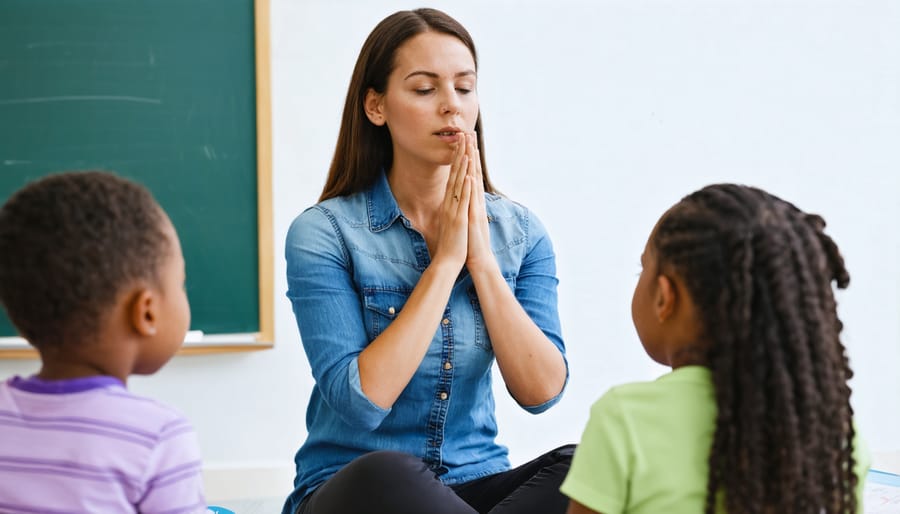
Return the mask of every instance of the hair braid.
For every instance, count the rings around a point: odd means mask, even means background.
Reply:
[[[768,334],[759,341],[766,345],[773,379],[763,383],[767,388],[767,394],[776,405],[769,412],[769,422],[766,426],[772,428],[767,437],[769,441],[798,441],[798,445],[782,445],[770,459],[770,473],[780,479],[773,484],[775,488],[768,497],[780,499],[778,510],[786,512],[809,512],[817,497],[822,497],[814,480],[808,488],[798,487],[798,482],[804,480],[804,470],[812,469],[808,449],[820,447],[820,443],[815,434],[803,434],[803,427],[817,427],[819,422],[816,410],[809,407],[818,403],[818,393],[813,380],[808,347],[810,338],[806,331],[802,299],[805,295],[802,275],[798,269],[803,264],[791,249],[790,235],[778,230],[761,230],[760,245],[767,250],[761,253],[760,265],[764,270],[757,288],[767,291],[767,298],[758,307],[766,311],[766,320],[781,316],[782,324],[772,324]],[[783,345],[784,340],[796,341],[794,345]],[[764,354],[758,362],[766,362]]]
[[[840,334],[842,325],[837,316],[832,281],[840,288],[847,287],[850,278],[835,242],[824,233],[825,221],[761,190],[744,186],[724,184],[707,187],[688,196],[662,217],[652,238],[661,269],[669,269],[683,277],[700,313],[718,408],[715,433],[710,453],[706,512],[712,514],[721,503],[730,514],[808,513],[841,514],[856,512],[852,414],[848,381],[852,374]]]
[[[855,493],[859,479],[854,472],[855,460],[853,453],[853,444],[855,437],[855,429],[852,422],[853,410],[850,402],[840,402],[833,405],[833,419],[845,420],[845,425],[831,435],[835,450],[832,455],[835,460],[835,465],[841,466],[842,473],[836,482],[830,484],[835,492],[835,500],[854,512],[858,503]],[[839,337],[844,325],[837,316],[835,299],[829,287],[827,293],[823,295],[825,312],[829,314],[828,321],[832,328],[829,332],[828,359],[830,364],[829,369],[834,369],[838,378],[837,395],[842,398],[851,396],[851,391],[848,381],[853,375],[845,349]],[[807,223],[814,228],[815,235],[825,255],[826,271],[839,288],[847,288],[850,278],[838,248],[830,236],[824,233],[825,222],[820,216],[808,216]]]

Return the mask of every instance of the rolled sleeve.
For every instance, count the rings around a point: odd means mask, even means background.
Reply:
[[[391,411],[391,409],[385,409],[372,402],[365,394],[362,390],[358,362],[358,358],[353,358],[350,363],[348,376],[351,393],[349,397],[350,409],[359,412],[361,416],[366,416],[363,420],[363,426],[370,427],[370,431],[378,427],[383,420]]]
[[[562,397],[568,383],[569,379],[568,365],[566,363],[566,378],[563,386],[559,394],[558,394],[546,402],[534,406],[519,405],[527,412],[533,414],[539,414],[547,410],[559,402]]]
[[[548,233],[538,218],[531,211],[526,211],[528,242],[527,253],[522,264],[516,281],[515,296],[525,311],[546,336],[557,348],[563,358],[566,369],[566,379],[558,395],[541,404],[532,406],[521,405],[523,409],[532,414],[537,414],[545,411],[560,401],[567,386],[569,379],[569,368],[562,336],[558,307],[558,281],[553,247]]]
[[[361,388],[357,357],[369,343],[362,316],[362,304],[352,279],[348,253],[332,215],[325,209],[317,206],[307,210],[295,219],[290,228],[286,240],[285,255],[287,266],[287,296],[291,302],[303,345],[318,389],[324,400],[347,425],[370,431],[376,429],[391,411],[377,406],[366,397]]]

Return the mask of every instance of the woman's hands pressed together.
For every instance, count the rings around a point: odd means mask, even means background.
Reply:
[[[566,376],[566,366],[561,353],[527,314],[509,287],[491,250],[490,230],[487,215],[480,155],[476,143],[477,139],[474,133],[461,134],[454,152],[444,199],[439,251],[451,253],[461,267],[464,263],[478,295],[482,314],[501,373],[511,394],[522,406],[536,406],[549,401],[563,389]]]
[[[467,172],[473,183],[468,212],[468,249],[466,263],[467,268],[473,273],[495,269],[496,261],[491,251],[490,234],[485,202],[484,187],[480,155],[477,146],[477,137],[473,134],[468,134],[466,138],[466,154],[469,158],[469,164]]]
[[[437,251],[435,257],[437,261],[438,256],[448,259],[461,269],[467,258],[468,232],[468,219],[473,185],[473,181],[470,177],[469,169],[472,165],[472,160],[466,149],[466,134],[461,134],[455,147],[448,177],[447,185],[441,207],[440,227]]]
[[[484,190],[480,156],[476,144],[477,139],[474,133],[461,133],[455,146],[442,207],[438,253],[458,264],[460,269],[464,263],[471,271],[485,270],[497,266],[491,250],[489,229],[484,196]]]

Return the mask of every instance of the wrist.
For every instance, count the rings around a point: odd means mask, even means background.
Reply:
[[[501,271],[495,259],[491,258],[490,259],[472,260],[466,262],[466,266],[469,274],[475,282],[491,277],[499,277],[503,278]]]
[[[463,264],[462,262],[457,262],[453,259],[446,258],[441,255],[436,255],[426,269],[425,273],[431,274],[436,280],[447,279],[453,282],[459,274]]]

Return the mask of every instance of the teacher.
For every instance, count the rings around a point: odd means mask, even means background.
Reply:
[[[308,437],[296,455],[295,489],[285,503],[283,514],[422,513],[564,513],[568,501],[558,490],[571,462],[572,446],[558,448],[512,470],[505,447],[496,443],[497,428],[492,387],[492,367],[495,359],[509,394],[529,413],[541,413],[559,401],[569,375],[558,316],[555,256],[546,230],[532,211],[499,195],[488,178],[477,89],[478,72],[475,45],[465,28],[441,10],[421,9],[392,13],[375,27],[362,47],[351,80],[332,164],[319,202],[298,215],[286,238],[288,294],[315,380],[307,412]]]

